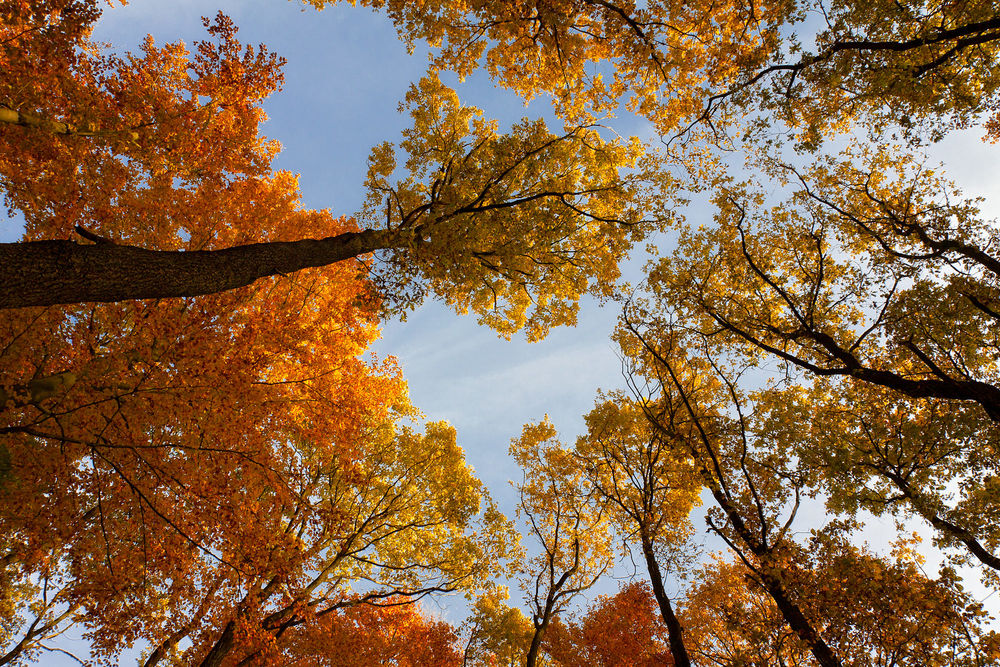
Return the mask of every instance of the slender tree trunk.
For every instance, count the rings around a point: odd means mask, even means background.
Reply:
[[[670,362],[647,346],[664,366],[679,393],[696,428],[696,436],[706,451],[701,451],[694,438],[687,439],[689,452],[696,463],[701,477],[718,505],[727,518],[738,538],[765,567],[772,558],[773,547],[767,545],[763,539],[759,539],[747,525],[742,516],[720,483],[725,474],[718,464],[711,466],[718,472],[713,473],[704,459],[718,460],[712,439],[692,405],[689,395],[678,378]],[[768,592],[778,607],[789,626],[808,647],[822,667],[843,667],[840,659],[823,639],[799,607],[788,595],[780,579],[762,568],[759,573]],[[670,430],[671,424],[665,425],[650,417],[650,424],[664,432],[667,437],[674,438],[677,434]],[[644,341],[640,333],[631,329]]]
[[[35,619],[29,626],[24,635],[9,651],[0,657],[0,665],[17,663],[26,651],[36,649],[38,644],[45,639],[45,635],[56,627],[65,619],[71,616],[79,609],[80,605],[76,602],[54,618],[50,618],[48,622],[43,624],[41,622],[44,616],[44,612],[50,609],[50,604],[38,614]]]
[[[536,667],[542,639],[549,620],[545,619],[541,624],[534,625],[534,631],[530,645],[526,657],[526,667]]]
[[[528,651],[526,655],[526,667],[536,667],[541,646],[541,642],[545,632],[551,620],[555,606],[555,601],[552,591],[550,590],[540,616],[533,612],[533,617],[532,622],[534,631]],[[576,567],[575,565],[572,569],[565,573],[560,578],[560,583],[555,586],[555,590],[559,590],[561,586]]]
[[[762,580],[768,593],[773,599],[786,622],[801,640],[807,645],[821,667],[842,667],[842,662],[825,641],[799,607],[790,597],[781,580],[763,568],[758,573]],[[702,466],[703,477],[710,486],[713,496],[728,518],[734,530],[749,551],[765,564],[772,558],[773,549],[761,543],[746,525],[736,508],[729,501],[706,469]]]
[[[160,643],[143,664],[143,667],[154,667],[176,647],[179,641],[189,634],[190,628],[186,627],[183,629],[174,633],[169,637]]]
[[[333,237],[286,242],[257,243],[210,251],[158,251],[107,242],[84,245],[66,239],[0,244],[0,308],[9,308],[90,302],[109,302],[136,299],[184,297],[220,292],[247,285],[262,277],[290,273],[306,268],[331,264],[381,249],[400,247],[405,243],[398,233],[382,230],[367,230],[360,232],[349,232]]]
[[[658,604],[662,618],[668,630],[668,635],[671,654],[675,667],[690,667],[690,660],[683,641],[683,629],[672,608],[669,598],[666,594],[660,569],[655,557],[650,539],[644,533],[641,537],[643,553],[645,558],[653,592]]]

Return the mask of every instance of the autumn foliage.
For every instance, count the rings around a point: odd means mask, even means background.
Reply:
[[[989,1],[911,2],[540,0],[534,3],[366,0],[359,4],[385,15],[409,44],[427,43],[430,68],[401,101],[410,125],[400,140],[373,147],[358,220],[303,207],[295,176],[272,167],[279,145],[261,133],[263,99],[280,90],[285,62],[263,46],[245,46],[228,16],[204,19],[205,36],[191,45],[149,38],[132,53],[97,45],[90,34],[104,7],[95,0],[9,0],[0,7],[0,183],[8,209],[24,221],[23,239],[0,248],[0,665],[40,659],[67,627],[84,637],[95,663],[115,664],[126,650],[141,650],[145,665],[734,665],[890,665],[983,667],[1000,662],[1000,635],[972,585],[995,589],[1000,575],[1000,369],[997,223],[926,157],[925,147],[971,127],[993,142],[1000,136],[1000,19]],[[616,332],[627,386],[601,392],[575,443],[563,444],[548,419],[526,425],[510,447],[524,541],[467,464],[453,426],[421,421],[394,360],[368,353],[383,318],[416,306],[429,294],[508,337],[543,338],[553,326],[571,325],[586,294],[623,308]],[[481,70],[523,99],[548,98],[563,128],[530,117],[503,128],[443,82]],[[470,601],[464,624],[435,619],[419,601],[457,591]],[[652,243],[642,285],[624,286],[618,264],[643,241]],[[640,570],[616,594],[585,601],[590,591],[625,562]],[[896,521],[883,545],[864,545],[859,536],[870,515]],[[637,115],[652,141],[616,134],[621,112]],[[932,532],[929,544],[910,537],[913,521]],[[944,563],[933,573],[922,556],[933,549]],[[714,554],[698,551],[703,522]],[[713,213],[683,217],[691,200]],[[509,605],[505,579],[519,586]]]
[[[656,601],[647,584],[634,582],[625,586],[613,596],[600,596],[580,618],[554,624],[546,640],[548,653],[557,664],[573,667],[595,666],[606,667],[633,665],[637,667],[672,666],[666,628],[660,619]]]
[[[7,311],[0,322],[4,477],[5,621],[16,627],[18,614],[29,621],[5,660],[28,657],[69,621],[82,626],[96,655],[113,661],[123,648],[142,641],[150,647],[147,665],[171,658],[219,665],[231,654],[268,656],[284,650],[281,639],[292,628],[360,602],[473,586],[503,558],[503,519],[489,506],[480,514],[483,492],[464,464],[451,429],[435,424],[422,435],[397,422],[415,416],[395,363],[362,355],[377,333],[379,301],[360,263],[353,260],[202,298]],[[3,171],[8,201],[26,216],[26,238],[66,237],[79,224],[102,239],[172,248],[224,247],[246,242],[330,237],[357,230],[354,221],[300,208],[294,176],[269,170],[276,146],[258,135],[260,99],[280,83],[279,59],[238,44],[233,23],[220,15],[192,58],[182,46],[146,44],[139,56],[93,56],[81,49],[95,13],[81,3],[58,7],[24,5],[8,9],[4,108],[31,111],[35,119],[73,118],[73,128],[27,123],[6,127]],[[30,70],[34,58],[63,69],[43,78]],[[352,593],[345,583],[364,579],[371,585],[367,593]],[[40,83],[35,88],[16,85],[18,73]]]
[[[452,626],[442,621],[434,621],[423,615],[419,606],[402,599],[389,599],[386,606],[364,606],[351,608],[341,613],[326,616],[290,641],[292,651],[283,664],[298,664],[294,656],[310,656],[300,664],[321,665],[325,667],[360,667],[376,664],[390,664],[402,667],[456,667],[462,664],[457,635]]]

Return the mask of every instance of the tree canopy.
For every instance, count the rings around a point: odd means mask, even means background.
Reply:
[[[551,325],[572,322],[576,302],[586,292],[608,296],[618,275],[617,264],[630,246],[660,224],[641,217],[636,203],[640,148],[635,141],[605,140],[593,124],[577,124],[552,134],[540,120],[525,120],[505,134],[431,75],[414,85],[405,101],[413,122],[399,148],[407,154],[399,175],[393,145],[375,146],[369,159],[368,204],[361,215],[368,228],[346,228],[330,234],[278,233],[257,217],[263,207],[246,205],[256,194],[288,198],[294,207],[299,195],[293,179],[270,169],[277,146],[260,135],[261,101],[281,84],[283,62],[264,48],[242,47],[231,20],[221,15],[206,24],[210,38],[197,44],[193,59],[179,43],[157,47],[150,37],[140,55],[103,55],[86,37],[98,13],[87,1],[11,8],[5,43],[5,156],[2,170],[8,203],[27,219],[24,242],[0,245],[1,307],[192,296],[230,290],[262,278],[388,251],[384,281],[393,287],[384,294],[406,306],[427,289],[462,311],[471,309],[504,334],[526,327],[530,336],[540,336]],[[66,240],[76,233],[89,243]],[[328,215],[302,210],[300,215]]]
[[[535,3],[369,0],[358,3],[390,20],[408,47],[427,46],[427,70],[402,98],[403,137],[371,148],[361,210],[351,218],[304,206],[295,175],[274,167],[279,145],[262,134],[263,101],[280,90],[287,63],[265,46],[245,46],[225,14],[204,19],[205,37],[191,46],[149,38],[132,53],[92,39],[103,5],[97,0],[15,0],[0,7],[0,181],[8,211],[24,219],[23,239],[0,247],[0,665],[37,660],[68,627],[83,635],[94,663],[113,663],[135,648],[145,664],[648,665],[992,665],[1000,660],[995,618],[973,591],[1000,584],[1000,342],[1000,254],[996,221],[927,157],[929,147],[971,128],[986,142],[1000,139],[1000,16],[989,2],[540,0]],[[548,418],[527,424],[507,451],[518,467],[516,507],[500,507],[467,462],[454,426],[421,416],[394,360],[368,352],[382,323],[431,296],[508,338],[521,331],[533,342],[575,319],[587,294],[622,309],[616,332],[626,383],[600,392],[575,441],[562,442]],[[445,82],[482,72],[521,99],[547,98],[556,120],[527,118],[503,126]],[[463,624],[428,614],[427,598],[463,592],[470,606]],[[635,288],[622,281],[620,264],[643,242],[651,258]],[[612,573],[624,579],[616,593],[585,599]],[[881,521],[884,544],[865,544],[861,536],[873,517]],[[622,113],[640,119],[642,137],[623,130]],[[910,534],[916,526],[932,534],[929,545]],[[511,605],[505,582],[519,586]]]

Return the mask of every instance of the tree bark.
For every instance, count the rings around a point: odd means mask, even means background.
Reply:
[[[88,246],[67,240],[50,240],[0,244],[0,308],[10,308],[91,302],[110,302],[137,299],[188,297],[220,292],[247,285],[263,277],[294,272],[306,268],[324,266],[382,249],[404,247],[405,241],[396,231],[366,230],[361,232],[349,232],[332,237],[285,242],[257,243],[210,251],[158,251],[103,241]]]
[[[543,635],[547,625],[547,623],[541,626],[535,626],[535,628],[528,651],[526,655],[526,667],[536,667]]]
[[[790,599],[785,588],[779,579],[769,574],[762,572],[760,576],[769,594],[781,612],[786,622],[801,640],[807,644],[819,664],[823,667],[841,667],[842,663],[839,658],[817,632],[803,613],[800,607]]]
[[[842,667],[842,662],[790,596],[780,578],[767,572],[773,553],[773,548],[761,543],[747,526],[742,517],[711,477],[710,473],[702,466],[702,473],[714,497],[729,519],[734,531],[750,551],[756,556],[763,566],[758,572],[766,590],[775,603],[789,627],[807,645],[821,667]]]
[[[645,558],[653,592],[658,603],[662,618],[668,630],[668,635],[671,654],[675,667],[690,667],[690,660],[683,641],[683,629],[672,608],[669,598],[666,594],[660,569],[654,553],[651,542],[645,534],[641,536],[643,553]]]
[[[200,664],[200,667],[221,667],[222,663],[233,647],[235,643],[235,622],[230,620],[224,628],[222,633],[212,648]]]

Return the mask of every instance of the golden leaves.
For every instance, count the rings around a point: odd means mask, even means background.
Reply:
[[[501,135],[495,122],[483,120],[480,110],[461,106],[453,91],[443,86],[436,77],[427,77],[411,89],[406,102],[414,121],[400,146],[406,152],[405,175],[392,179],[396,164],[392,145],[377,146],[370,159],[367,201],[363,216],[370,224],[384,224],[406,240],[406,250],[389,258],[391,272],[424,280],[428,288],[460,312],[470,310],[505,337],[523,328],[531,340],[542,337],[550,327],[574,322],[579,297],[588,292],[604,297],[613,293],[618,274],[617,265],[634,242],[661,225],[663,221],[642,219],[636,205],[640,176],[632,171],[643,151],[638,144],[603,140],[597,127],[575,127],[561,135],[551,134],[541,121],[523,120]]]

